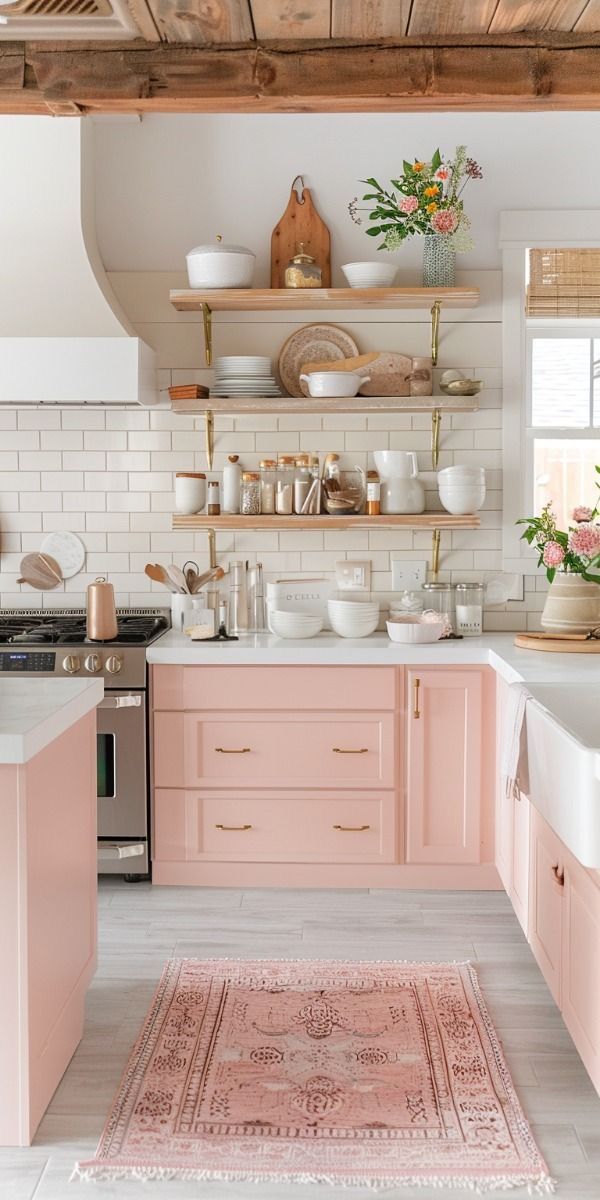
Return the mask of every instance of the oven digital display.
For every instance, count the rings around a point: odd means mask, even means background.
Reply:
[[[0,671],[25,672],[53,672],[55,665],[55,654],[47,652],[11,652],[0,653]]]

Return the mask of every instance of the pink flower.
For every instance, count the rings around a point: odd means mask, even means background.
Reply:
[[[436,212],[432,218],[431,224],[436,233],[443,234],[452,234],[456,229],[458,223],[458,219],[454,210],[450,209],[444,209]]]
[[[573,509],[572,518],[575,522],[590,522],[592,518],[592,510],[587,506],[579,506]]]
[[[444,167],[440,167],[436,172],[434,178],[444,181],[448,179],[449,175],[448,169]]]
[[[545,546],[543,552],[543,562],[546,567],[553,568],[560,566],[564,559],[565,553],[563,549],[559,543],[555,541],[548,541]]]
[[[414,196],[406,196],[399,202],[398,207],[400,211],[406,214],[412,214],[418,207],[418,199]]]
[[[600,552],[600,526],[589,523],[583,523],[569,533],[568,546],[570,551],[575,554],[589,558],[592,558]]]

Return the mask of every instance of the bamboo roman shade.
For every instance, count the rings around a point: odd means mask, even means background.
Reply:
[[[529,249],[529,279],[526,302],[526,316],[540,318],[587,318],[600,316],[600,249]]]

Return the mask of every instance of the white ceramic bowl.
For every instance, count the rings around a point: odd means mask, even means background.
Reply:
[[[300,381],[306,383],[310,396],[323,398],[328,397],[354,397],[362,385],[370,381],[370,377],[351,371],[323,371],[300,375]]]
[[[348,638],[358,638],[368,636],[376,630],[379,620],[379,603],[329,599],[328,604],[328,611],[329,619],[332,629],[340,636]]]
[[[480,510],[485,500],[486,490],[484,485],[470,485],[447,487],[440,485],[439,494],[442,505],[451,515],[466,515],[474,513]]]
[[[312,638],[322,631],[323,623],[323,617],[316,614],[292,613],[279,610],[270,610],[268,614],[268,624],[272,633],[281,638],[290,639]]]
[[[485,482],[485,470],[483,467],[473,466],[474,467],[457,465],[442,469],[438,473],[438,478],[439,482],[453,483],[458,481],[475,480]]]
[[[190,288],[244,288],[252,286],[255,258],[254,253],[245,247],[220,243],[197,246],[186,255],[186,261]]]
[[[367,262],[356,262],[343,265],[341,269],[349,285],[354,288],[371,287],[392,287],[398,269],[394,264],[390,264],[374,261]]]
[[[432,643],[440,639],[444,627],[442,622],[423,622],[418,615],[411,615],[399,620],[390,619],[386,623],[388,635],[392,641],[407,644],[418,644]]]

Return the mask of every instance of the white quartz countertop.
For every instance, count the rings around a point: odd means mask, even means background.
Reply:
[[[430,645],[407,646],[391,642],[386,633],[376,633],[364,639],[345,639],[324,632],[315,638],[295,641],[279,639],[269,634],[247,635],[234,642],[192,642],[185,634],[170,630],[148,648],[147,659],[150,664],[205,665],[400,665],[454,665],[479,664],[492,666],[508,683],[583,683],[600,682],[600,655],[551,653],[518,649],[514,644],[515,633],[490,634],[480,637],[438,642]]]
[[[99,704],[103,697],[104,687],[102,680],[96,679],[79,680],[29,677],[4,679],[0,677],[0,764],[22,764],[28,761]]]

